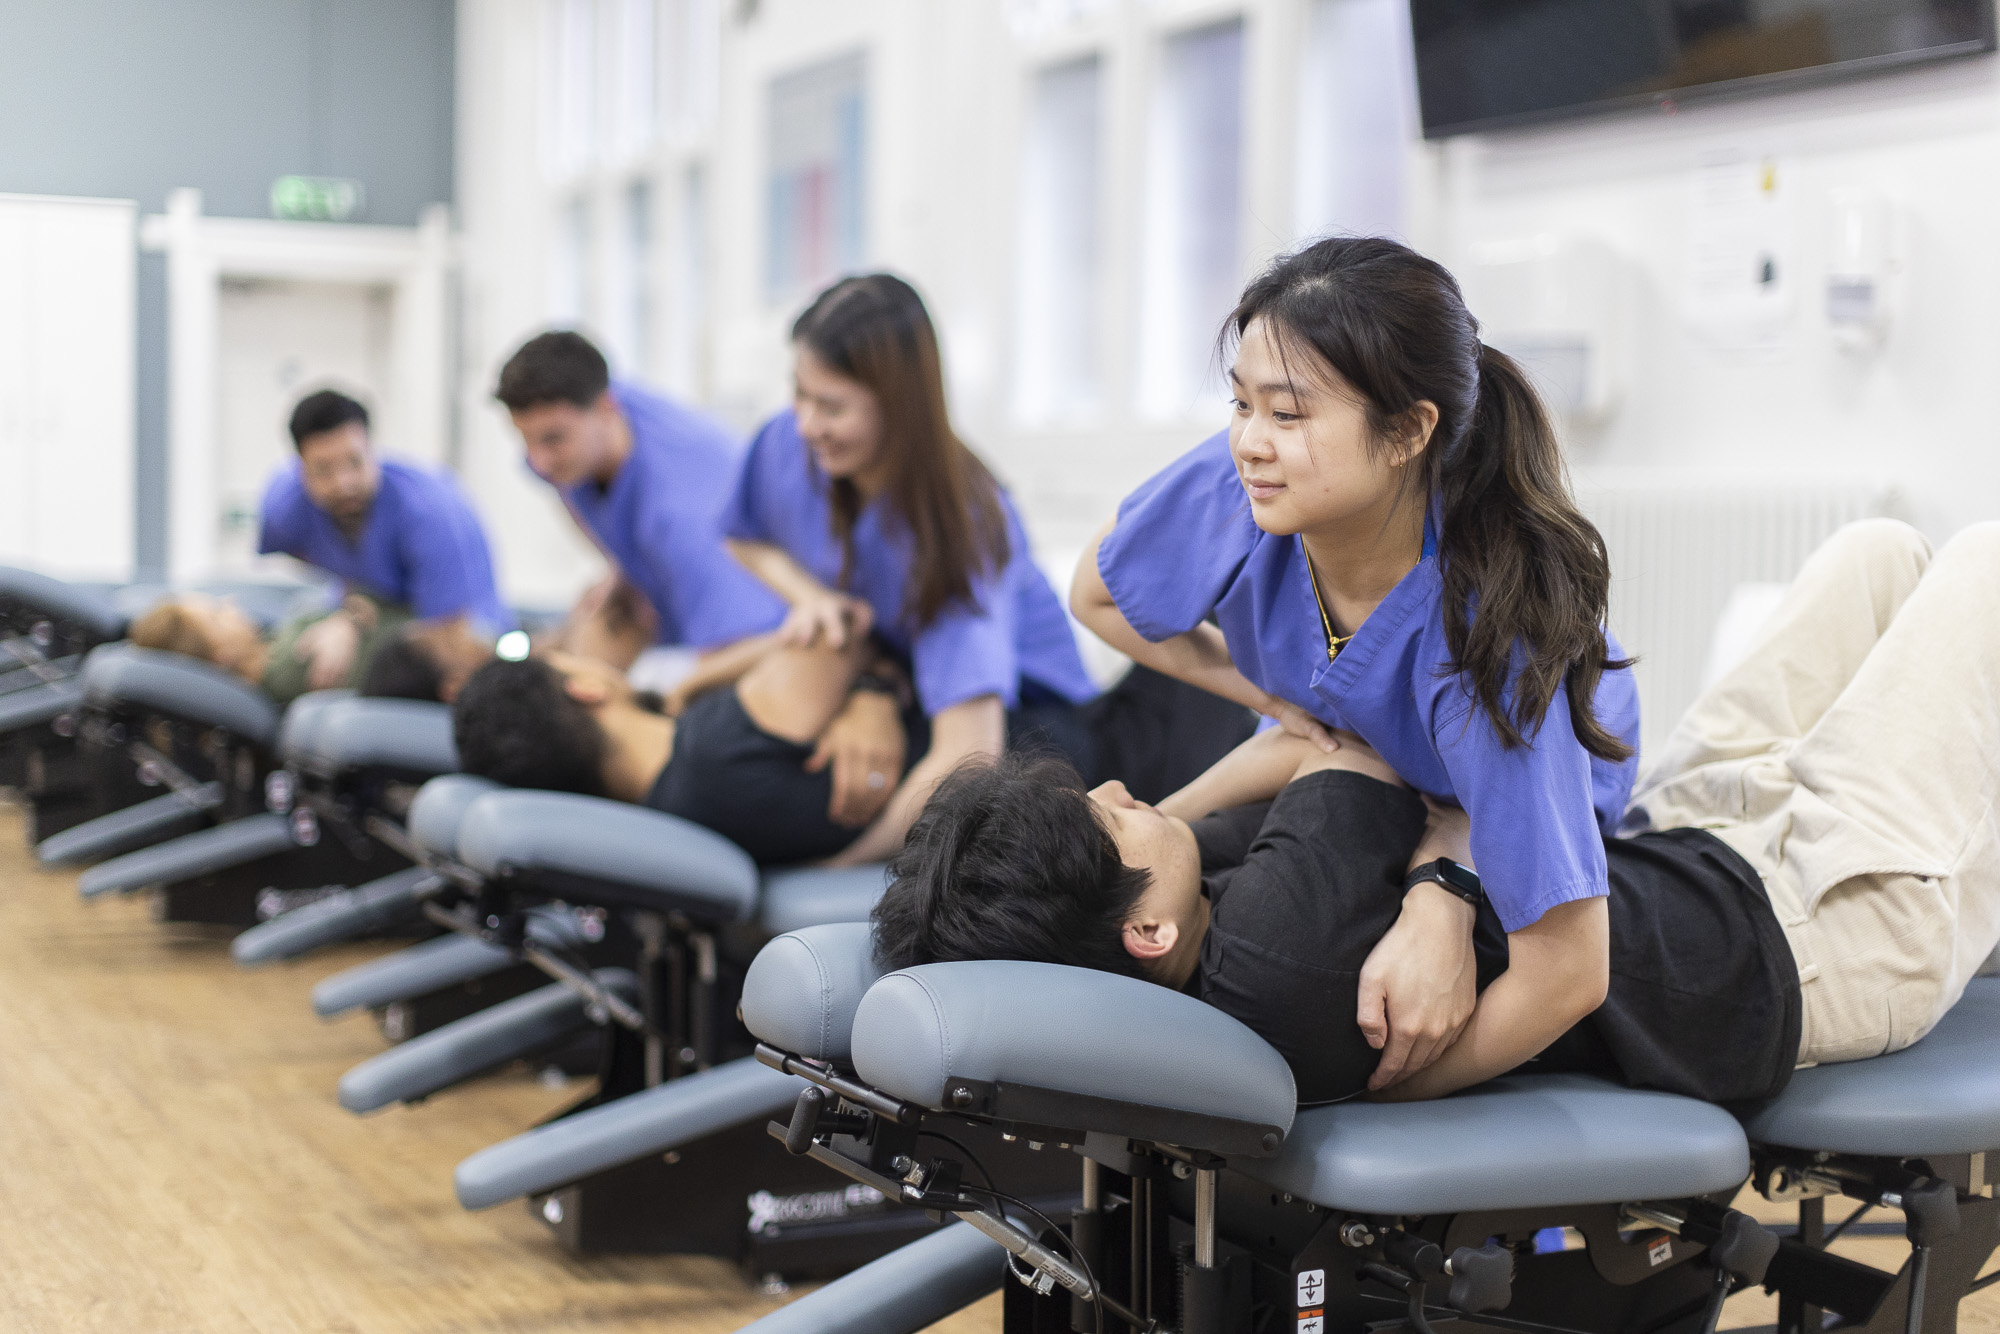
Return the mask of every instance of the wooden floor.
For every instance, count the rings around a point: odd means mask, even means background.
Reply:
[[[27,855],[17,811],[0,803],[0,1328],[9,1331],[217,1331],[465,1334],[530,1330],[730,1332],[773,1306],[724,1262],[683,1258],[569,1259],[520,1205],[470,1215],[451,1196],[451,1169],[470,1152],[518,1132],[580,1091],[544,1088],[525,1076],[485,1080],[417,1107],[356,1119],[334,1103],[338,1075],[385,1045],[366,1017],[322,1025],[308,1008],[314,982],[381,949],[365,946],[252,972],[232,965],[222,936],[155,924],[143,899],[82,903],[71,875],[40,872]],[[997,1296],[935,1328],[937,1334],[997,1334]],[[2000,1290],[1966,1302],[1960,1329],[2000,1333]],[[1754,1292],[1732,1300],[1727,1327],[1770,1322],[1772,1306]],[[1859,1260],[1895,1265],[1900,1243],[1869,1238],[1839,1246]]]

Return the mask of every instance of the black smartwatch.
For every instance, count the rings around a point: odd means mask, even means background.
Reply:
[[[1473,870],[1448,858],[1439,858],[1420,865],[1409,872],[1404,883],[1405,892],[1424,882],[1435,882],[1451,893],[1477,907],[1485,900],[1479,875]]]

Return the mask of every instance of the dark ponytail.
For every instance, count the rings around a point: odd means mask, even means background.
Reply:
[[[1364,399],[1373,447],[1385,449],[1408,430],[1415,405],[1428,400],[1439,414],[1430,440],[1405,474],[1439,510],[1438,551],[1451,670],[1461,674],[1507,748],[1519,747],[1539,728],[1559,688],[1567,684],[1572,727],[1587,752],[1609,760],[1624,760],[1633,750],[1596,718],[1595,693],[1603,672],[1631,665],[1610,657],[1604,624],[1608,606],[1609,563],[1601,536],[1572,500],[1556,435],[1538,395],[1513,359],[1482,343],[1456,282],[1442,266],[1391,240],[1333,237],[1281,258],[1250,284],[1226,325],[1225,336],[1240,337],[1253,320],[1263,319],[1289,364],[1308,350]]]

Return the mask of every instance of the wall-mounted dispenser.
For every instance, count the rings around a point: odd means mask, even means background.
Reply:
[[[1901,268],[1893,233],[1897,220],[1889,200],[1878,191],[1859,187],[1834,189],[1829,196],[1829,245],[1826,284],[1826,312],[1835,344],[1846,352],[1863,353],[1878,348],[1888,333],[1893,295],[1891,287]]]
[[[1618,257],[1606,244],[1586,238],[1541,234],[1522,239],[1474,243],[1463,275],[1469,307],[1482,324],[1482,339],[1519,360],[1535,380],[1550,408],[1574,423],[1599,424],[1615,413],[1622,390],[1620,343],[1623,277]]]

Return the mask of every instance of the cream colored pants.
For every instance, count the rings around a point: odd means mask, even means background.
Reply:
[[[1641,780],[1625,820],[1627,830],[1689,826],[1710,830],[1758,871],[1797,959],[1802,997],[1801,1065],[1858,1059],[1900,1049],[1922,1037],[1954,1002],[2000,939],[2000,522],[1968,527],[1937,553],[1907,524],[1875,519],[1842,529],[1808,560],[1746,660],[1697,699]]]

